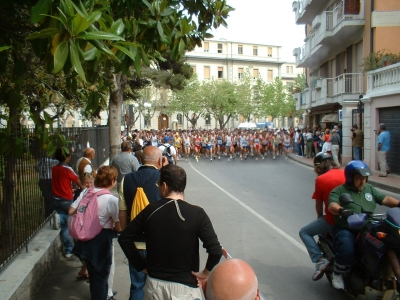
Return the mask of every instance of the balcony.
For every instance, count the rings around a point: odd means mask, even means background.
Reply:
[[[306,37],[305,42],[306,42],[301,49],[303,51],[297,51],[299,55],[294,54],[296,57],[296,66],[299,67],[315,69],[330,57],[341,51],[346,47],[357,41],[362,36],[365,23],[363,6],[357,15],[350,11],[351,14],[346,14],[344,3],[343,1],[332,11],[325,11],[320,15],[316,15],[312,21],[310,34]]]
[[[327,4],[327,2],[326,1],[318,0],[300,0],[293,2],[292,7],[292,8],[295,13],[296,20],[296,24],[306,24],[311,23],[311,22],[315,15],[319,14],[321,10],[325,9]]]
[[[388,95],[394,94],[398,94],[400,89],[400,62],[392,65],[368,72],[367,75],[367,95],[370,97]]]
[[[311,102],[311,106],[315,107],[328,104],[336,103],[340,103],[348,101],[358,101],[360,95],[363,91],[363,74],[359,73],[345,73],[333,78],[321,78],[316,80],[314,85],[310,93]]]

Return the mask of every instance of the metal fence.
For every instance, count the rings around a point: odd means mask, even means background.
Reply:
[[[38,164],[41,162],[46,162],[46,153],[41,149],[39,144],[36,139],[32,138],[33,134],[31,132],[30,137],[26,136],[26,150],[22,157],[17,158],[12,154],[5,156],[0,156],[0,181],[1,185],[0,194],[0,272],[4,267],[21,249],[25,248],[28,252],[28,242],[43,225],[52,214],[53,210],[51,204],[51,184],[46,184],[46,177],[39,176],[39,171]],[[72,140],[71,149],[73,150],[70,164],[75,170],[75,164],[79,157],[81,157],[84,149],[89,146],[95,149],[97,154],[95,159],[92,163],[94,168],[98,168],[109,156],[109,131],[108,127],[96,127],[94,128],[66,128],[62,130],[65,136]]]

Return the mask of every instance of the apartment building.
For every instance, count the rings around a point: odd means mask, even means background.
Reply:
[[[372,54],[382,50],[396,54],[400,54],[400,43],[396,40],[400,33],[400,1],[394,0],[332,0],[328,1],[310,0],[299,0],[293,2],[292,8],[295,13],[296,23],[305,25],[305,43],[293,51],[296,61],[296,66],[306,68],[308,88],[296,95],[298,109],[304,109],[306,113],[305,122],[309,125],[317,124],[323,127],[331,128],[335,123],[341,122],[343,127],[343,163],[350,161],[353,156],[350,137],[352,124],[357,124],[365,133],[364,150],[364,160],[373,168],[377,168],[377,164],[375,147],[376,137],[373,130],[382,122],[392,125],[388,128],[400,128],[400,119],[393,120],[393,116],[400,114],[400,102],[398,97],[400,92],[399,81],[395,76],[398,65],[394,65],[366,73],[364,59]],[[390,165],[395,155],[400,154],[399,146],[395,146],[389,154],[388,160]],[[396,144],[400,137],[394,137],[392,132],[392,145]],[[383,80],[383,74],[388,74]],[[384,101],[382,95],[386,95]]]
[[[241,79],[244,73],[250,66],[254,78],[261,78],[266,82],[273,82],[277,76],[286,84],[293,83],[298,73],[303,73],[303,69],[296,67],[295,63],[283,61],[280,56],[281,46],[260,44],[255,44],[224,40],[225,39],[217,40],[206,39],[203,43],[202,47],[197,47],[192,51],[186,54],[187,63],[190,64],[200,80],[215,79],[221,78],[233,82]],[[199,126],[205,128],[209,126],[214,127],[216,124],[216,120],[199,120]],[[228,127],[236,127],[242,120],[239,116],[231,122]],[[298,120],[286,120],[282,121],[281,126],[288,126],[290,122],[298,124]],[[255,122],[266,120],[253,120]]]

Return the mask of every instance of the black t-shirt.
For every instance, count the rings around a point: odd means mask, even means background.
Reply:
[[[172,199],[162,199],[162,200],[149,204],[128,226],[120,236],[119,242],[123,251],[128,259],[139,272],[146,268],[150,277],[162,280],[180,283],[193,287],[197,287],[197,282],[191,271],[199,271],[199,238],[203,243],[203,247],[207,250],[208,258],[206,265],[206,269],[210,271],[219,261],[222,255],[222,248],[208,216],[202,208],[188,203],[181,200],[176,201],[179,207],[179,211],[185,220],[183,221],[179,216],[174,201],[168,202]],[[133,242],[136,236],[140,235],[143,231],[145,233],[147,254],[146,260],[142,259]]]

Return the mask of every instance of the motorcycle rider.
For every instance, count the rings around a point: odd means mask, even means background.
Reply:
[[[315,265],[315,271],[312,278],[314,281],[319,280],[323,276],[325,269],[329,266],[330,262],[323,255],[314,238],[317,234],[325,234],[333,231],[334,221],[334,216],[329,212],[328,207],[329,193],[336,187],[344,183],[345,181],[344,170],[338,168],[331,155],[327,153],[319,152],[314,158],[314,170],[318,176],[315,181],[315,190],[311,198],[315,200],[315,207],[317,215],[317,219],[304,226],[299,232],[299,235],[306,247],[312,261]],[[325,216],[323,213],[323,208],[325,208]]]
[[[334,260],[334,270],[332,278],[332,286],[337,289],[344,289],[343,275],[350,270],[350,265],[355,253],[355,249],[354,245],[357,232],[348,230],[347,218],[354,213],[361,213],[361,207],[355,204],[351,203],[342,207],[339,201],[340,195],[347,193],[355,203],[361,205],[364,210],[374,212],[377,204],[389,207],[400,207],[400,202],[394,198],[381,193],[368,183],[368,176],[373,176],[370,168],[362,161],[354,160],[349,162],[345,168],[345,174],[346,182],[332,191],[329,197],[329,210],[334,216],[335,225],[334,232],[334,246],[336,250]]]

